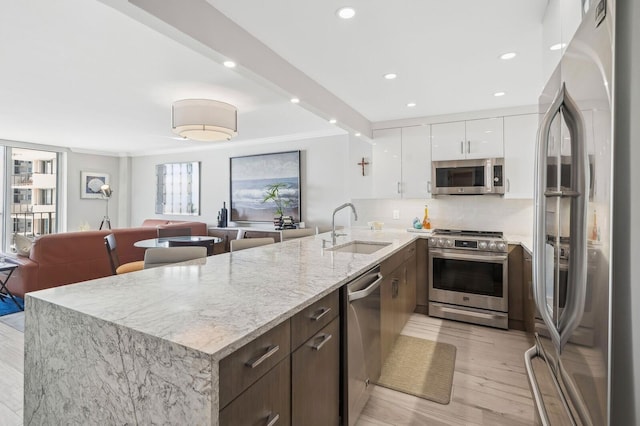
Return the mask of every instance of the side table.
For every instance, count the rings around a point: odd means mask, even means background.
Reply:
[[[20,310],[24,310],[24,308],[16,299],[6,286],[9,280],[15,269],[17,269],[19,265],[5,260],[0,262],[0,273],[4,274],[4,278],[0,276],[0,300],[4,301],[5,298],[10,298],[16,305]]]

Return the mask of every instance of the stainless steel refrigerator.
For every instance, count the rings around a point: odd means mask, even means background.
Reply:
[[[524,356],[539,423],[546,424],[608,425],[610,399],[611,297],[612,135],[613,114],[612,99],[613,15],[610,2],[596,2],[584,17],[574,37],[567,47],[558,66],[540,96],[539,103],[541,115],[536,152],[536,172],[534,196],[533,292],[536,305],[536,343]]]

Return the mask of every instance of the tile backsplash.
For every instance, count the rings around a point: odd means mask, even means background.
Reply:
[[[528,236],[532,235],[533,221],[533,200],[507,199],[497,196],[469,196],[443,196],[427,200],[357,199],[352,200],[358,212],[358,221],[352,221],[352,226],[367,226],[367,222],[374,221],[384,222],[384,227],[395,228],[410,228],[415,217],[422,221],[425,203],[428,206],[432,229],[439,228],[462,229],[493,231],[501,231],[508,234],[523,235]],[[394,219],[394,210],[397,215],[398,219]]]

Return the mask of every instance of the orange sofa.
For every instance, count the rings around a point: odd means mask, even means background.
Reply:
[[[155,219],[146,219],[141,227],[123,228],[108,230],[63,233],[43,235],[35,240],[31,248],[29,257],[18,256],[13,260],[20,265],[14,272],[9,281],[8,288],[15,296],[24,297],[24,293],[108,276],[112,274],[103,237],[113,232],[116,239],[118,256],[121,263],[143,260],[145,249],[133,246],[136,241],[157,237],[157,228],[191,228],[191,235],[207,235],[207,224],[203,222],[179,221],[171,221]]]

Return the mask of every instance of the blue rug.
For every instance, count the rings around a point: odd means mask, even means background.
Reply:
[[[4,296],[0,301],[0,316],[2,316],[10,314],[21,311],[18,307],[9,296]],[[17,302],[23,307],[24,305],[24,299],[14,296]]]

